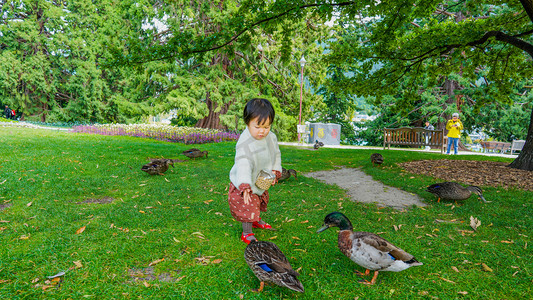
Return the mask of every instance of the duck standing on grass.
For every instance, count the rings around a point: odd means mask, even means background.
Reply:
[[[164,173],[169,169],[169,165],[171,165],[174,169],[174,161],[171,159],[166,159],[163,158],[159,159],[150,159],[151,162],[144,165],[141,168],[142,171],[146,172],[151,175],[165,175],[162,173]]]
[[[296,170],[292,169],[286,169],[282,167],[281,177],[277,180],[280,181],[282,181],[287,179],[291,177],[292,176],[294,176],[295,179],[298,180],[297,178],[297,174]]]
[[[317,232],[318,233],[326,230],[331,227],[339,227],[340,231],[338,237],[338,244],[340,251],[352,260],[352,261],[366,269],[365,273],[355,271],[359,275],[369,275],[371,270],[375,272],[370,282],[366,281],[362,283],[371,285],[375,284],[379,271],[389,271],[398,272],[409,268],[412,266],[418,266],[423,264],[416,260],[414,256],[395,246],[383,238],[375,234],[367,232],[354,232],[352,224],[346,216],[339,212],[332,212],[325,217],[324,224]]]
[[[441,199],[459,201],[468,199],[473,193],[478,195],[484,203],[489,203],[492,201],[487,201],[482,194],[481,188],[474,186],[469,186],[465,187],[457,183],[453,182],[443,182],[430,185],[426,190],[427,191],[434,194],[438,197],[438,204]]]
[[[265,282],[270,282],[282,287],[286,287],[292,290],[303,293],[304,292],[304,288],[302,284],[298,279],[299,274],[293,269],[285,256],[275,243],[272,242],[252,240],[245,249],[244,256],[248,265],[256,276],[260,281],[260,288],[252,291],[256,292],[260,292],[263,290]]]
[[[375,164],[381,165],[382,164],[384,160],[383,156],[379,153],[373,153],[371,156],[371,161],[374,167],[374,163]]]
[[[313,147],[315,148],[313,149],[319,149],[319,148],[324,146],[324,143],[323,142],[319,142],[317,139]]]
[[[207,159],[208,155],[208,151],[202,151],[196,148],[192,148],[188,150],[182,152],[182,154],[192,159],[193,159],[205,156]]]

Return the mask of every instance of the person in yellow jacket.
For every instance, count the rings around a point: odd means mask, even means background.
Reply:
[[[454,149],[454,154],[457,155],[458,153],[458,145],[460,137],[461,131],[463,129],[463,125],[461,121],[459,119],[459,114],[457,113],[453,113],[452,115],[452,119],[447,121],[446,128],[448,131],[447,138],[448,136],[447,152],[446,154],[450,155],[450,149],[453,143]]]

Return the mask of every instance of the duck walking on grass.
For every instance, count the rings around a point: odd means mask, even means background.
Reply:
[[[188,150],[182,152],[182,154],[192,159],[193,159],[205,156],[207,159],[208,155],[208,151],[202,151],[196,148],[192,148]]]
[[[354,262],[366,269],[365,273],[357,272],[360,275],[369,275],[371,270],[375,272],[370,282],[365,280],[363,283],[371,285],[375,284],[379,271],[390,271],[397,272],[416,266],[422,265],[422,263],[416,260],[414,256],[395,246],[383,238],[375,234],[367,232],[354,232],[352,224],[346,216],[339,212],[332,212],[325,217],[324,224],[317,232],[318,233],[326,230],[331,227],[339,227],[338,244],[340,251]]]
[[[265,282],[270,282],[282,287],[286,287],[292,290],[303,293],[304,291],[304,287],[298,279],[299,274],[293,270],[287,259],[277,245],[271,242],[252,240],[246,248],[244,254],[245,259],[248,265],[256,276],[260,281],[260,288],[252,291],[259,292],[263,290]]]
[[[465,187],[457,183],[453,182],[441,182],[443,183],[438,183],[428,186],[427,191],[434,194],[438,197],[438,203],[441,199],[448,200],[452,200],[456,201],[465,200],[469,198],[472,194],[476,194],[480,197],[482,201],[486,203],[490,203],[492,201],[487,201],[482,194],[481,188],[474,186],[469,186]]]
[[[384,160],[383,156],[379,153],[373,153],[371,156],[371,161],[374,167],[374,164],[380,165],[382,164]]]
[[[142,171],[146,172],[151,175],[165,175],[162,173],[164,173],[169,169],[169,165],[173,167],[174,169],[174,160],[161,158],[162,159],[150,159],[150,163],[144,164],[141,168]]]
[[[281,176],[278,180],[278,182],[281,181],[285,180],[291,177],[292,176],[294,176],[295,179],[298,180],[297,178],[297,174],[296,170],[292,169],[288,169],[282,168]]]
[[[319,148],[324,146],[324,143],[323,142],[319,142],[317,139],[314,145],[314,149],[319,149]]]

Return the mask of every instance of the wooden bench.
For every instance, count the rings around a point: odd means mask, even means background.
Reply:
[[[490,141],[481,141],[480,144],[481,144],[483,148],[485,153],[490,151],[493,152],[497,152],[504,153],[511,150],[511,143],[506,142]]]
[[[525,140],[513,140],[511,146],[510,150],[510,154],[513,154],[514,151],[521,151],[525,144]]]
[[[440,147],[442,155],[444,148],[444,130],[429,130],[419,127],[404,127],[400,128],[384,128],[384,149],[388,148],[389,150],[391,145],[406,146],[415,146],[419,147],[424,146],[429,146]],[[428,138],[428,142],[426,142],[426,135]]]

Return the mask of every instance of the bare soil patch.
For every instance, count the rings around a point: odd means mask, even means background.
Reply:
[[[143,268],[137,269],[133,268],[128,270],[128,275],[130,278],[129,282],[145,282],[150,281],[171,282],[176,282],[180,281],[183,277],[178,277],[180,270],[176,270],[171,273],[163,273],[156,275],[153,267]]]
[[[12,206],[12,204],[10,203],[3,203],[5,204],[0,204],[0,211],[2,211],[7,208]]]
[[[101,198],[91,198],[80,202],[76,202],[76,204],[108,204],[113,202],[114,200],[114,198],[108,197],[105,197]]]
[[[533,191],[533,172],[529,171],[515,169],[507,167],[508,163],[503,162],[483,161],[453,160],[444,159],[442,160],[423,160],[397,164],[409,173],[420,174],[431,176],[443,181],[452,181],[469,185],[484,186],[501,187],[506,189],[511,188],[515,188],[529,191]]]

